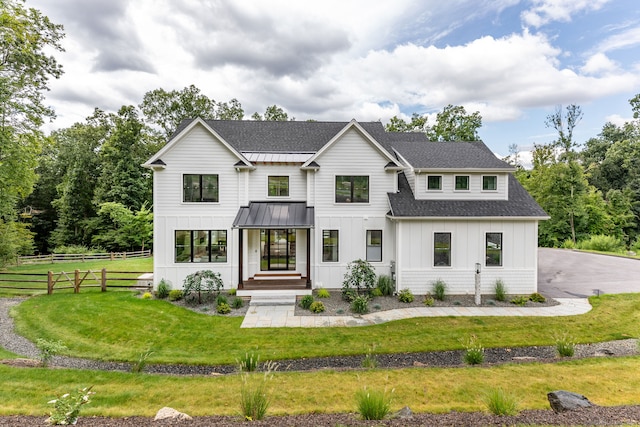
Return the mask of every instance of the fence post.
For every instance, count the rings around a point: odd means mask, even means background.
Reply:
[[[47,294],[50,295],[53,293],[53,273],[52,271],[48,271],[47,288]]]
[[[110,260],[113,261],[114,259],[114,254],[112,251],[110,254]]]
[[[75,271],[74,278],[74,293],[79,293],[80,281],[80,271],[76,269]]]
[[[107,272],[106,268],[103,268],[101,271],[101,290],[102,292],[106,292]]]

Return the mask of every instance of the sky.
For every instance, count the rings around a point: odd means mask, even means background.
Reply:
[[[123,105],[140,105],[145,93],[154,89],[179,90],[192,84],[219,103],[238,98],[247,117],[275,103],[297,120],[387,121],[395,115],[409,120],[413,112],[429,116],[432,124],[436,113],[449,104],[464,106],[469,113],[479,111],[484,120],[479,135],[494,152],[506,156],[510,144],[517,144],[522,152],[554,140],[557,132],[545,126],[545,118],[560,106],[579,104],[585,115],[573,134],[579,144],[597,135],[606,121],[622,124],[632,116],[628,100],[640,91],[640,2],[633,0],[264,0],[27,0],[26,5],[40,10],[55,23],[65,25],[64,53],[54,53],[66,74],[51,83],[45,101],[56,110],[57,120],[45,126],[45,132],[83,121],[96,107],[115,112]]]

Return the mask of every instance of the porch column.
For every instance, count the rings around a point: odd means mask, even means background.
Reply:
[[[306,249],[306,286],[307,288],[311,288],[311,281],[310,277],[311,271],[311,250],[310,252],[311,246],[311,229],[307,227],[306,240],[306,244],[307,242]]]
[[[238,243],[239,247],[239,263],[238,261],[239,269],[238,289],[243,289],[243,234],[244,230],[241,228],[238,229],[239,233]]]

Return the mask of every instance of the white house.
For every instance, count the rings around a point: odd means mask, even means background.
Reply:
[[[206,269],[221,273],[226,288],[247,288],[259,282],[275,289],[300,278],[307,287],[341,288],[348,262],[366,258],[380,274],[393,275],[397,289],[408,288],[419,295],[431,291],[431,281],[443,278],[452,294],[474,293],[476,264],[480,264],[482,291],[491,294],[496,279],[503,279],[510,293],[531,293],[537,290],[537,221],[549,218],[512,175],[513,167],[495,157],[482,142],[429,142],[423,133],[387,133],[380,122],[326,122],[206,121],[199,119],[184,122],[167,144],[143,165],[154,171],[154,281],[165,279],[179,288],[187,274]]]

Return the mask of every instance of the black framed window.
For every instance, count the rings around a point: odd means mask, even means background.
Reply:
[[[436,175],[429,175],[427,178],[427,190],[432,190],[430,191],[438,190],[442,190],[442,176]]]
[[[451,233],[443,233],[439,232],[434,234],[434,267],[451,267]]]
[[[227,262],[227,230],[175,230],[175,263],[221,262]]]
[[[469,176],[467,175],[457,175],[459,176],[455,176],[455,190],[469,190]]]
[[[217,174],[208,175],[186,174],[183,177],[183,202],[219,202],[219,183]]]
[[[339,258],[339,234],[338,230],[323,230],[322,239],[323,248],[322,255],[322,262],[338,262]]]
[[[486,233],[486,267],[495,266],[502,266],[503,260],[502,241],[503,233],[498,233],[493,232],[489,233]]]
[[[268,197],[289,197],[289,176],[268,176]]]
[[[366,260],[370,262],[382,262],[382,230],[367,230],[366,235]]]
[[[497,190],[497,176],[493,175],[491,176],[483,176],[482,179],[482,187],[483,191],[493,191]]]
[[[369,203],[369,176],[342,176],[336,176],[335,185],[335,203]]]

